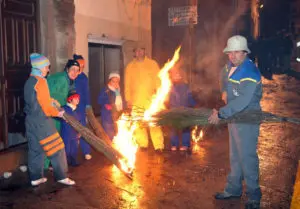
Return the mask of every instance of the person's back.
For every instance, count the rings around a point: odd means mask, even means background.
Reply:
[[[46,115],[42,109],[39,103],[38,102],[35,87],[44,86],[42,82],[46,82],[45,79],[34,76],[30,76],[26,82],[24,88],[24,102],[25,100],[24,112],[26,113],[26,117],[30,117],[38,119],[42,119],[42,120],[46,118]],[[41,89],[42,92],[48,91],[48,89]]]
[[[48,76],[47,80],[49,87],[50,94],[52,98],[56,99],[62,106],[66,104],[66,98],[68,94],[69,88],[69,80],[66,72],[58,72]]]

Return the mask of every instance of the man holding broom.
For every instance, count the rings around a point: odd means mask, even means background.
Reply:
[[[223,52],[228,55],[229,61],[223,70],[222,79],[222,98],[226,105],[222,107],[218,111],[214,109],[208,120],[212,124],[218,124],[220,119],[226,119],[242,111],[257,110],[261,110],[260,101],[262,97],[262,85],[260,72],[253,62],[249,59],[247,55],[250,51],[247,45],[247,40],[242,36],[237,35],[228,39],[227,45]],[[240,198],[242,194],[242,180],[245,180],[248,200],[246,204],[246,209],[257,209],[260,207],[261,191],[259,184],[259,161],[257,153],[257,145],[259,133],[259,122],[250,124],[244,123],[228,123],[230,150],[230,166],[231,170],[227,179],[227,183],[223,192],[216,193],[215,198],[225,200],[225,199]]]

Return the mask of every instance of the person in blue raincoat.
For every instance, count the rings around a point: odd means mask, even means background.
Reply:
[[[30,55],[30,58],[32,69],[30,76],[26,82],[24,88],[24,98],[25,104],[24,111],[26,115],[25,123],[26,129],[26,136],[28,140],[28,162],[29,176],[32,186],[37,186],[48,181],[44,176],[43,170],[44,162],[44,156],[46,155],[51,162],[55,179],[60,183],[67,185],[73,185],[76,183],[67,177],[67,169],[66,156],[64,148],[64,144],[60,136],[55,127],[52,117],[56,117],[60,118],[63,117],[64,111],[59,111],[52,105],[55,103],[59,105],[57,101],[50,97],[47,81],[45,78],[49,71],[50,61],[44,56],[38,53],[34,53]]]
[[[173,84],[170,91],[169,100],[169,108],[188,107],[194,107],[196,104],[195,100],[193,99],[192,94],[190,90],[188,85],[185,80],[184,72],[176,67],[171,70],[170,72],[170,76]],[[187,129],[182,130],[182,146],[180,147],[180,151],[187,151],[190,147],[190,128],[185,128]],[[177,130],[173,129],[172,128],[170,133],[171,143],[171,149],[172,151],[176,151],[179,146],[179,135]]]
[[[75,88],[76,92],[80,95],[80,101],[78,105],[77,110],[79,116],[79,120],[82,125],[85,126],[87,125],[86,120],[86,110],[87,108],[91,108],[90,97],[89,83],[88,78],[84,72],[85,62],[84,58],[80,55],[75,54],[74,53],[73,58],[75,60],[79,63],[80,67],[80,71],[78,76],[75,80]],[[85,159],[89,160],[92,158],[90,145],[82,138],[80,138],[80,142],[79,143],[83,154]]]
[[[247,55],[250,51],[247,45],[247,40],[242,36],[237,35],[229,38],[224,52],[228,55],[229,61],[224,68],[222,74],[221,91],[222,89],[222,98],[226,105],[222,107],[218,111],[214,109],[212,114],[209,118],[209,122],[216,125],[222,118],[226,119],[242,111],[257,110],[261,110],[260,102],[262,97],[262,88],[261,75],[259,70],[253,62],[249,59]],[[248,199],[246,203],[246,209],[256,209],[260,208],[261,190],[259,184],[259,161],[257,153],[257,145],[260,125],[253,123],[249,124],[245,123],[233,123],[228,123],[230,150],[230,166],[231,170],[227,179],[227,183],[223,192],[216,193],[215,198],[218,199],[223,199],[240,198],[242,194],[242,180],[245,180],[246,188],[246,192]]]
[[[78,166],[79,164],[77,161],[78,147],[80,136],[80,134],[70,125],[65,121],[62,121],[61,128],[61,136],[64,142],[68,165],[73,166]],[[66,113],[74,117],[74,118],[78,120],[81,118],[80,117],[77,111],[78,109],[78,105],[80,102],[80,95],[74,90],[70,92],[69,93],[67,100],[67,104],[62,107]]]
[[[117,129],[116,122],[121,111],[123,110],[124,102],[121,96],[120,91],[120,75],[117,73],[110,73],[109,75],[109,79],[108,83],[106,87],[102,89],[98,97],[98,103],[101,107],[101,120],[103,128],[108,136],[112,140],[117,133]]]

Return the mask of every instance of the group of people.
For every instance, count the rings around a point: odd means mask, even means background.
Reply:
[[[88,80],[83,72],[84,60],[81,55],[74,55],[73,59],[67,62],[64,72],[54,74],[45,79],[49,71],[50,61],[41,54],[33,54],[30,56],[32,67],[31,77],[26,82],[24,90],[26,121],[26,130],[29,147],[28,155],[29,159],[29,172],[32,185],[36,186],[47,181],[43,176],[43,165],[48,162],[44,160],[44,153],[51,163],[56,181],[68,185],[72,185],[76,182],[66,177],[67,164],[77,166],[76,156],[79,142],[86,160],[91,160],[90,147],[73,128],[62,119],[64,112],[71,114],[80,121],[82,125],[86,125],[86,118],[85,114],[86,108],[90,108]],[[158,74],[160,69],[157,63],[145,55],[145,47],[137,46],[134,50],[135,59],[127,65],[125,72],[125,97],[121,96],[120,83],[120,74],[116,72],[109,73],[107,86],[101,90],[98,99],[98,103],[101,107],[101,119],[104,130],[112,141],[117,132],[116,121],[124,108],[141,108],[145,110],[150,106],[152,98],[160,84]],[[230,38],[224,51],[228,56],[229,60],[222,71],[221,91],[223,100],[225,105],[218,110],[214,109],[208,120],[210,124],[218,124],[221,119],[226,119],[244,110],[261,110],[260,103],[262,95],[261,75],[257,67],[247,56],[250,52],[246,39],[242,36],[237,35]],[[261,192],[259,184],[259,164],[256,149],[259,133],[259,124],[247,124],[231,123],[228,125],[230,140],[230,171],[224,191],[216,194],[215,199],[223,199],[240,198],[242,193],[242,180],[246,182],[248,200],[246,205],[246,209],[256,209],[260,207]],[[185,80],[184,71],[177,66],[169,72],[173,84],[169,96],[168,108],[182,107],[195,107],[196,103]],[[190,148],[190,130],[186,129],[182,131],[182,146],[179,146],[179,136],[176,130],[171,130],[170,134],[172,151],[180,150],[184,151]],[[164,148],[164,139],[161,127],[151,127],[149,129],[154,149],[160,153]],[[140,148],[147,148],[149,143],[147,129],[139,126],[135,133],[135,137]],[[55,126],[53,122],[51,117],[55,117]],[[54,106],[63,106],[60,110]]]
[[[63,72],[56,73],[48,76],[50,64],[49,59],[42,55],[34,52],[30,57],[32,68],[30,76],[26,82],[24,88],[24,96],[25,104],[24,111],[26,115],[25,123],[28,142],[29,147],[28,152],[28,163],[29,173],[32,185],[36,186],[47,181],[43,174],[44,168],[48,169],[50,165],[53,170],[55,178],[58,182],[67,185],[74,185],[76,182],[68,178],[66,172],[69,165],[74,166],[78,165],[76,158],[79,143],[86,160],[92,159],[90,145],[82,139],[80,135],[63,120],[63,115],[65,111],[78,119],[82,125],[86,126],[86,108],[90,107],[88,79],[83,71],[85,63],[83,57],[75,54],[67,63]]]

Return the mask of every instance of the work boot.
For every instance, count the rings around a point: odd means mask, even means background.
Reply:
[[[236,199],[241,197],[241,195],[234,195],[229,193],[225,191],[223,192],[219,192],[215,194],[215,199],[224,200],[232,199]]]
[[[260,202],[259,201],[249,200],[245,205],[245,209],[260,209]]]

